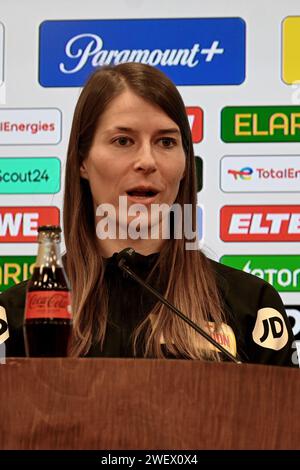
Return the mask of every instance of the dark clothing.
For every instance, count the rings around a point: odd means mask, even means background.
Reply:
[[[280,296],[271,285],[257,277],[215,262],[211,261],[224,306],[226,318],[224,333],[213,337],[243,362],[293,366],[293,335]],[[107,283],[109,295],[108,322],[103,351],[101,351],[97,343],[93,344],[86,356],[99,357],[133,357],[131,333],[147,316],[156,303],[156,299],[118,268],[115,255],[106,261],[105,279]],[[8,321],[10,336],[6,343],[6,356],[25,356],[22,324],[23,322],[26,288],[27,280],[9,289],[0,296],[0,304],[5,308]],[[146,256],[136,253],[132,268],[140,277],[145,278],[157,259],[158,254],[153,254]],[[157,286],[162,293],[164,286]]]

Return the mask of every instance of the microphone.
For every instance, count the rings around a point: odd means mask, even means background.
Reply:
[[[221,352],[231,361],[238,364],[241,364],[241,362],[221,345],[216,341],[204,330],[195,323],[179,310],[159,293],[159,292],[147,283],[140,278],[137,274],[130,269],[126,263],[130,264],[130,262],[134,259],[135,255],[135,250],[132,248],[126,248],[117,254],[116,259],[118,263],[118,267],[128,274],[132,278],[157,298],[173,312],[178,316],[209,342],[213,345]]]

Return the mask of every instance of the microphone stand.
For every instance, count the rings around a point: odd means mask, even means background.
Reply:
[[[143,287],[150,292],[156,297],[165,305],[190,326],[208,341],[212,344],[229,359],[237,364],[241,364],[241,362],[221,345],[210,336],[206,331],[201,328],[195,323],[185,315],[167,300],[155,289],[146,283],[127,266],[125,258],[121,257],[118,262],[118,266],[131,277]]]

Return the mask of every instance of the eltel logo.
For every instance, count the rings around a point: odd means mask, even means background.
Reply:
[[[202,141],[203,137],[203,110],[199,107],[187,107],[186,110],[191,130],[193,143],[198,143]]]
[[[37,238],[37,230],[40,225],[59,225],[59,209],[56,207],[44,207],[0,207],[0,243],[17,242],[36,242]]]
[[[244,107],[224,107],[221,114],[221,137],[224,142],[300,142],[300,106],[246,106]]]
[[[296,205],[292,206],[268,206],[223,206],[220,213],[220,234],[221,240],[226,241],[238,242],[255,241],[261,242],[266,241],[270,242],[291,241],[300,241],[300,206]]]
[[[225,192],[300,192],[300,156],[283,155],[277,156],[270,155],[266,156],[254,155],[256,156],[245,156],[236,155],[232,156],[226,156],[221,159],[221,189]]]
[[[274,309],[269,307],[258,310],[257,315],[255,326],[252,333],[252,337],[254,342],[260,346],[266,348],[275,350],[279,350],[283,348],[287,343],[288,339],[288,334],[286,325],[283,317],[280,312]]]
[[[239,85],[245,80],[245,21],[240,18],[191,18],[189,19],[144,19],[122,20],[85,20],[45,21],[40,26],[39,81],[42,86],[54,87],[82,86],[88,77],[95,68],[105,65],[115,65],[126,62],[138,62],[159,67],[178,85]],[[49,44],[51,44],[51,54],[49,54]]]

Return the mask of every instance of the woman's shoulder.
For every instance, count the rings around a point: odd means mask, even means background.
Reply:
[[[4,308],[6,317],[8,324],[8,328],[9,336],[5,343],[6,347],[6,357],[12,357],[25,356],[25,351],[23,333],[24,313],[26,294],[27,281],[24,281],[14,286],[13,286],[5,291],[0,295],[0,306]]]
[[[25,301],[26,291],[28,280],[24,281],[22,281],[22,282],[11,287],[0,294],[0,303],[3,302],[7,302],[9,301],[14,303],[17,304],[21,302]]]
[[[234,289],[238,288],[241,291],[249,291],[253,292],[253,290],[270,289],[276,292],[272,285],[263,279],[255,275],[246,272],[242,270],[225,265],[211,259],[209,259],[211,265],[216,277],[217,281],[220,285],[223,290]]]
[[[26,297],[26,290],[28,281],[24,281],[20,283],[13,286],[0,294],[0,305],[5,308],[6,313],[9,323],[15,326],[19,326],[23,321],[24,310]]]
[[[227,266],[210,259],[218,287],[224,304],[233,317],[238,318],[238,322],[245,321],[249,322],[250,320],[254,322],[262,315],[276,316],[284,317],[284,321],[287,321],[285,309],[280,295],[274,287],[266,281],[254,275],[235,268]]]
[[[243,361],[248,362],[292,366],[298,366],[297,354],[295,350],[294,339],[291,328],[281,297],[274,287],[266,281],[256,276],[211,260],[211,265],[217,280],[228,322],[234,328],[239,352]]]

